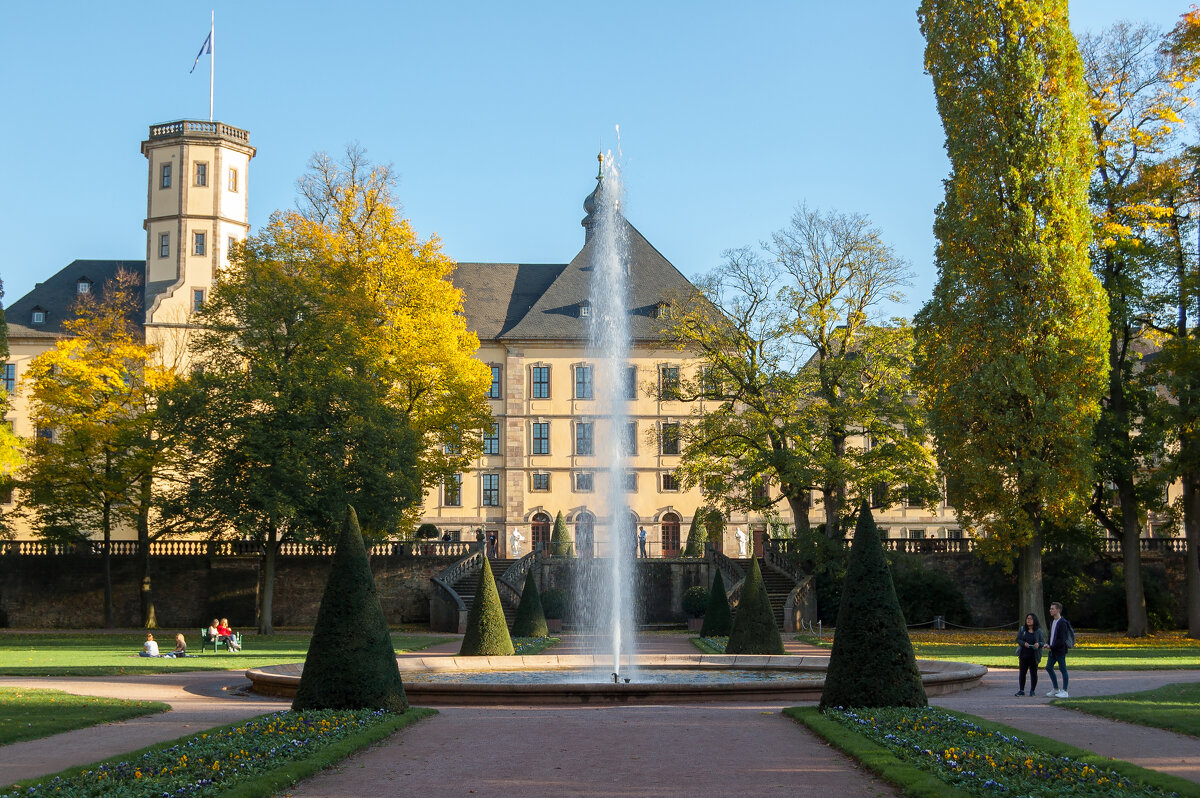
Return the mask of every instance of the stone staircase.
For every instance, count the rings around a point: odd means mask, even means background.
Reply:
[[[767,566],[761,559],[759,565],[767,591],[778,628],[781,632],[784,628],[784,608],[788,597],[796,586],[796,582],[789,577]],[[750,573],[752,560],[748,558],[734,560],[743,570],[746,574]]]
[[[451,587],[462,599],[469,611],[474,608],[475,593],[479,575],[479,571],[475,570],[462,578]],[[517,560],[511,559],[488,558],[494,578],[498,579]],[[516,606],[512,606],[505,598],[505,593],[500,593],[501,601],[507,624],[511,628],[515,618]]]

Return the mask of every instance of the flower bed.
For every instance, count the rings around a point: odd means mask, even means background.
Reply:
[[[1055,796],[1130,796],[1165,797],[1178,794],[1137,782],[1115,771],[1066,756],[1057,756],[1034,747],[1018,737],[986,729],[966,719],[938,710],[889,707],[853,710],[837,709],[826,710],[825,717],[887,748],[894,756],[934,775],[946,783],[976,795]]]
[[[206,732],[120,759],[114,759],[21,787],[12,786],[0,793],[0,798],[33,798],[52,795],[79,798],[86,796],[160,796],[164,798],[219,795],[235,786],[318,756],[326,749],[359,736],[377,738],[369,732],[397,728],[433,712],[419,709],[400,715],[379,710],[336,711],[324,710],[307,712],[282,711]]]

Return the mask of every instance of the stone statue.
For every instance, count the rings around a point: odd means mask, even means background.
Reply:
[[[522,545],[525,539],[519,527],[514,529],[512,535],[512,553],[513,557],[518,558],[522,557],[521,553]]]
[[[737,542],[738,550],[738,556],[743,558],[747,556],[747,536],[741,527],[737,527],[735,531],[734,536]]]

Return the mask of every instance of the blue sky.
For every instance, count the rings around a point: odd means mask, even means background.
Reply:
[[[208,62],[187,74],[216,10],[216,119],[248,130],[258,152],[250,167],[250,213],[256,230],[276,208],[293,207],[295,182],[313,151],[338,152],[357,140],[376,161],[391,162],[400,177],[398,194],[420,235],[438,234],[448,255],[462,261],[567,262],[582,246],[582,200],[592,188],[598,150],[616,147],[619,124],[628,219],[689,277],[717,266],[725,249],[756,243],[786,224],[797,203],[869,215],[916,273],[904,314],[912,314],[929,295],[935,276],[931,227],[947,166],[914,4],[894,0],[757,2],[457,3],[190,2],[154,3],[11,3],[0,31],[0,78],[8,122],[0,127],[4,174],[0,199],[1,269],[8,304],[75,258],[145,258],[146,163],[138,148],[152,123],[208,116]],[[1076,0],[1071,23],[1078,34],[1127,18],[1169,28],[1190,2]]]

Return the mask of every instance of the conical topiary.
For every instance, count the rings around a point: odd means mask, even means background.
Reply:
[[[489,562],[485,557],[478,581],[473,605],[469,613],[464,637],[459,654],[463,656],[484,656],[511,655],[515,653],[499,596]]]
[[[534,578],[534,574],[531,569],[527,574],[511,632],[512,636],[519,637],[545,637],[549,634],[539,591]]]
[[[568,530],[566,522],[561,511],[558,511],[554,522],[550,545],[552,556],[574,556],[574,551],[573,542]]]
[[[726,518],[719,508],[713,507],[709,507],[705,515],[705,526],[707,530],[708,540],[720,551],[724,540]]]
[[[846,574],[833,645],[820,707],[926,706],[928,702],[876,526],[865,501],[860,508]]]
[[[704,616],[704,621],[700,633],[702,637],[719,636],[729,635],[732,624],[732,613],[721,572],[717,570],[710,593],[709,604]]]
[[[726,649],[726,654],[785,654],[784,648],[757,559],[753,559],[750,572],[744,583],[739,604],[733,620]]]
[[[704,557],[704,544],[708,534],[706,526],[706,511],[705,507],[699,507],[693,516],[683,554],[684,557]]]
[[[336,549],[303,669],[301,681],[292,705],[295,710],[320,709],[384,709],[398,712],[406,710],[408,706],[390,634],[379,598],[355,511],[350,506]]]

